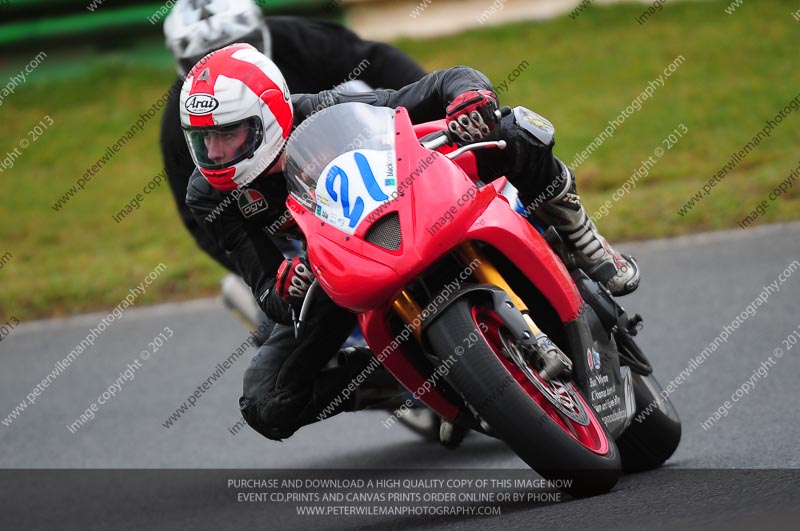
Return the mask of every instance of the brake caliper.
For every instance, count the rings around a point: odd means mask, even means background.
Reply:
[[[553,343],[546,335],[542,334],[535,337],[537,341],[536,352],[540,361],[536,365],[539,372],[539,376],[545,381],[549,381],[555,378],[569,379],[572,371],[572,362],[561,350],[555,343]]]

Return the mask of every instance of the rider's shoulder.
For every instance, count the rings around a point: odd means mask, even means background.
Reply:
[[[196,204],[219,201],[222,198],[223,194],[211,185],[196,167],[188,181],[186,198],[187,204]]]

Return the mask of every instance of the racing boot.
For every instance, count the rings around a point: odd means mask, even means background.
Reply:
[[[615,297],[632,293],[638,286],[640,278],[640,271],[637,263],[632,256],[617,253],[601,235],[581,204],[575,185],[574,175],[568,170],[569,176],[561,190],[535,210],[534,216],[540,223],[553,226],[564,241],[567,247],[573,254],[577,264],[594,280],[604,285]]]
[[[469,429],[454,423],[442,417],[439,432],[439,440],[441,445],[449,449],[456,449],[463,441]]]

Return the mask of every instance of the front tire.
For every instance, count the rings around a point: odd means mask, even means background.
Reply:
[[[556,402],[574,405],[577,422],[552,402],[521,368],[508,358],[505,352],[514,347],[513,338],[493,309],[477,301],[462,299],[450,305],[445,312],[426,328],[426,338],[440,361],[452,360],[446,377],[479,417],[524,461],[539,474],[548,479],[564,481],[558,487],[576,497],[591,496],[609,491],[618,480],[620,473],[620,457],[614,442],[591,408],[571,384],[549,384],[556,393]]]

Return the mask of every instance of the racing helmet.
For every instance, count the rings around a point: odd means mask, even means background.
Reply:
[[[177,0],[164,22],[164,30],[166,45],[175,59],[178,74],[184,76],[198,60],[209,52],[237,42],[245,42],[251,44],[267,56],[271,57],[271,44],[270,35],[261,10],[252,0]]]
[[[199,170],[213,187],[221,191],[228,191],[245,186],[263,173],[268,173],[279,159],[293,126],[293,111],[288,88],[279,68],[268,58],[249,44],[237,43],[213,52],[204,57],[191,69],[182,86],[179,105],[181,123],[191,155]]]

